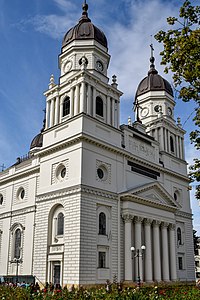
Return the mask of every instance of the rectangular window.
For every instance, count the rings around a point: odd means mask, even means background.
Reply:
[[[179,270],[183,270],[183,258],[182,257],[178,257],[178,262]]]
[[[106,268],[106,252],[99,252],[99,260],[98,258],[99,262],[98,267],[101,268]]]

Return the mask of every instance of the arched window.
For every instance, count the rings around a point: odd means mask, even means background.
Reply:
[[[14,234],[14,258],[18,259],[20,258],[21,246],[21,231],[18,227],[18,230],[17,228]]]
[[[63,117],[67,115],[69,115],[70,111],[70,98],[68,97],[66,97],[63,103]]]
[[[99,234],[104,235],[106,235],[106,217],[105,213],[101,212],[99,215]]]
[[[103,100],[99,97],[97,97],[96,100],[96,114],[102,117],[103,117]]]
[[[181,229],[179,226],[177,229],[177,241],[178,245],[182,245],[182,236]]]
[[[171,152],[175,153],[174,152],[174,141],[172,136],[170,136],[170,148]]]
[[[64,231],[64,216],[62,212],[61,211],[58,215],[57,220],[57,235],[63,235]]]

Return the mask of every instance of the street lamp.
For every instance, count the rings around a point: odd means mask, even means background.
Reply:
[[[143,244],[140,249],[134,249],[136,248],[132,246],[131,248],[132,256],[132,260],[134,256],[134,258],[137,258],[137,262],[138,266],[137,264],[138,272],[138,284],[139,288],[141,285],[140,270],[140,256],[143,260],[144,254],[144,252],[146,248]]]
[[[18,281],[18,272],[19,264],[21,264],[23,262],[21,258],[17,258],[15,257],[14,259],[9,262],[17,264],[16,265],[16,284]]]

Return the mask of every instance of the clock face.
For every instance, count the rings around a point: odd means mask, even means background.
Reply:
[[[70,71],[72,67],[72,61],[67,61],[64,68],[65,72],[66,73]]]
[[[141,114],[142,117],[146,117],[148,115],[149,111],[150,110],[146,107],[144,107],[143,109],[142,107]]]
[[[159,112],[160,106],[158,105],[157,104],[154,108],[154,110],[155,112]]]
[[[172,116],[170,115],[172,115],[172,110],[169,106],[167,109],[168,115]]]
[[[99,71],[102,72],[104,68],[103,65],[103,64],[99,59],[96,63],[96,66]]]

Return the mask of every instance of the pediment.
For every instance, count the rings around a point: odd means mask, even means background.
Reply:
[[[126,192],[121,194],[121,198],[124,199],[131,198],[131,197],[145,200],[146,202],[153,203],[158,205],[170,207],[175,209],[179,209],[181,207],[165,189],[161,184],[157,182],[152,182],[154,183],[149,183],[132,189]]]

